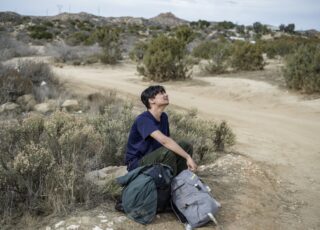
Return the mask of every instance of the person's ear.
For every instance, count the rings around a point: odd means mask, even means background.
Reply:
[[[154,99],[156,98],[149,98],[148,100],[150,105],[153,104],[154,104]]]

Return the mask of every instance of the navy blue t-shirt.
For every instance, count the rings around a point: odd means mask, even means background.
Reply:
[[[157,149],[162,146],[160,143],[150,136],[150,134],[157,130],[161,131],[165,136],[170,136],[169,127],[168,117],[166,113],[162,113],[160,118],[160,122],[156,120],[153,116],[149,111],[145,111],[137,117],[132,127],[131,128],[128,140],[125,159],[125,163],[129,172],[139,166],[139,161],[142,157],[151,152]]]

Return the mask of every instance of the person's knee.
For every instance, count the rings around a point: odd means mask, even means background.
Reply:
[[[171,151],[166,151],[168,152],[163,153],[162,159],[166,161],[166,162],[175,161],[176,159],[176,154]]]
[[[179,141],[178,142],[178,143],[188,154],[192,156],[193,152],[193,145],[189,142],[185,140],[181,140]]]

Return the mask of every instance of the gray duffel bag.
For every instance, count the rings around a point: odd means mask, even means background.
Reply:
[[[180,173],[172,180],[171,187],[171,194],[172,198],[171,203],[174,211],[180,220],[181,222],[185,223],[187,229],[193,228],[200,227],[206,224],[212,220],[216,226],[217,222],[214,216],[218,210],[222,206],[210,195],[210,189],[207,185],[202,182],[198,176],[189,170],[185,170]]]

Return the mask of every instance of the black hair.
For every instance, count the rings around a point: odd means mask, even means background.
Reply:
[[[141,94],[141,100],[143,104],[148,108],[146,109],[150,109],[150,106],[149,99],[153,98],[159,93],[166,93],[165,88],[163,86],[157,85],[153,85],[155,86],[150,86],[144,90]]]

